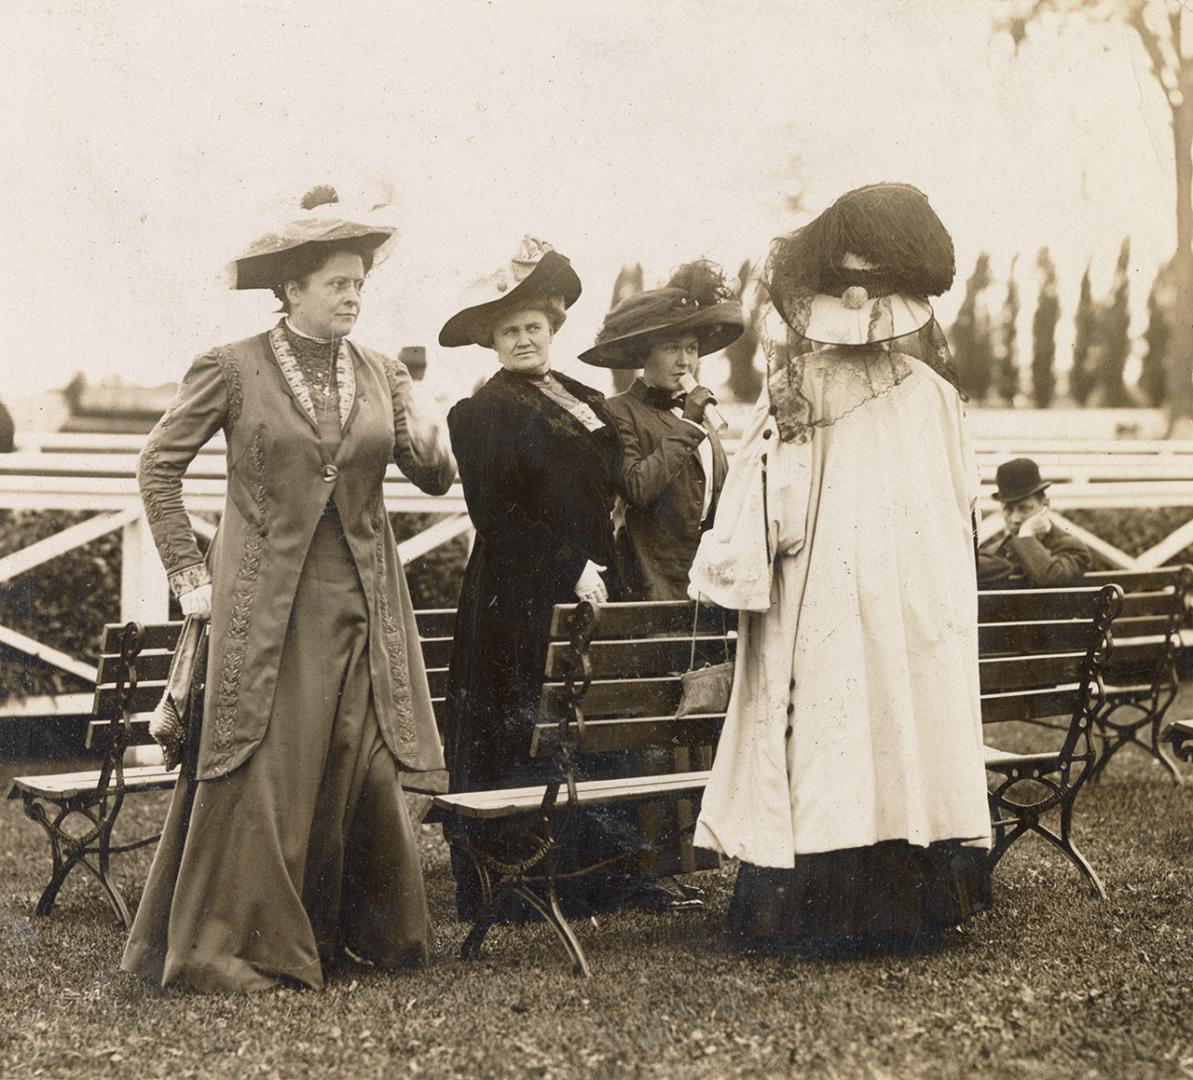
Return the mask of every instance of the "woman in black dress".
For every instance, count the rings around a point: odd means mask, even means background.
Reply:
[[[526,237],[514,261],[476,284],[472,302],[445,323],[438,340],[446,348],[475,344],[494,349],[502,368],[473,395],[456,403],[447,421],[476,538],[462,585],[447,695],[445,755],[453,793],[540,783],[547,779],[544,764],[528,757],[532,730],[537,720],[553,605],[582,598],[600,603],[608,598],[608,569],[612,564],[611,508],[621,455],[617,434],[600,393],[551,369],[550,343],[582,287],[568,260],[546,244]],[[459,916],[472,918],[480,898],[477,875],[466,855],[453,849]]]

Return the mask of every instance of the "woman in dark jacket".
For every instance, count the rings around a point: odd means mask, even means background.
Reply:
[[[473,395],[455,404],[447,419],[476,539],[462,585],[447,695],[445,755],[453,792],[533,784],[547,778],[542,765],[529,759],[530,736],[537,721],[553,605],[582,598],[600,602],[608,598],[608,569],[612,564],[611,508],[621,458],[617,433],[599,392],[551,370],[550,343],[582,287],[568,260],[545,244],[526,237],[516,259],[476,285],[473,302],[447,321],[438,340],[445,347],[479,344],[494,349],[502,368]],[[461,851],[452,851],[460,916],[472,917],[479,899],[476,872]]]

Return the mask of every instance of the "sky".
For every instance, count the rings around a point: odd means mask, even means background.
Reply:
[[[622,263],[641,261],[650,287],[685,260],[704,254],[734,268],[851,187],[884,179],[915,183],[926,191],[957,242],[958,282],[937,308],[950,321],[978,252],[987,249],[1002,277],[1016,254],[1026,322],[1035,303],[1035,251],[1048,244],[1060,268],[1063,350],[1081,270],[1092,259],[1095,291],[1105,291],[1122,237],[1132,235],[1136,333],[1143,331],[1142,306],[1157,266],[1174,246],[1172,155],[1167,109],[1129,30],[1077,21],[1038,24],[1019,53],[991,27],[1014,8],[1011,0],[602,0],[474,0],[318,2],[307,0],[206,0],[201,4],[147,4],[142,0],[4,0],[0,29],[6,48],[0,167],[0,308],[10,349],[0,368],[0,398],[60,387],[76,372],[150,385],[175,380],[202,349],[268,328],[276,305],[270,293],[227,291],[221,268],[316,183],[333,183],[347,202],[389,201],[401,234],[395,253],[372,274],[355,337],[384,351],[427,344],[430,383],[449,396],[494,365],[491,352],[437,349],[434,338],[470,281],[507,260],[526,231],[545,238],[571,258],[586,288],[553,346],[556,367],[585,376],[572,357],[592,343]],[[797,194],[808,213],[792,213],[788,200]]]

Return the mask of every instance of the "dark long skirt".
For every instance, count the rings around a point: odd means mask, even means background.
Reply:
[[[183,983],[202,990],[252,991],[289,981],[317,988],[323,984],[323,970],[345,945],[357,955],[388,968],[423,964],[428,953],[428,916],[418,850],[393,758],[382,741],[372,701],[367,652],[368,624],[366,603],[336,515],[329,511],[317,529],[300,580],[283,650],[276,696],[266,737],[246,763],[224,777],[196,783],[180,778],[121,966],[161,985]]]
[[[798,953],[812,958],[843,959],[871,953],[904,952],[931,947],[941,932],[990,907],[990,879],[987,851],[948,841],[917,848],[904,841],[885,841],[872,846],[798,856],[793,869],[759,867],[742,862],[728,913],[729,932],[737,946],[766,953]]]

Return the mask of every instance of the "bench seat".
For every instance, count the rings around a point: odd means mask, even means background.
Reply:
[[[24,776],[13,778],[8,793],[8,799],[22,798],[25,792],[34,796],[56,798],[66,798],[94,791],[101,779],[101,770],[88,770],[79,772]],[[161,764],[129,767],[124,768],[124,785],[127,792],[142,792],[174,788],[178,778],[178,770],[168,771]]]
[[[1054,752],[1019,753],[1001,750],[988,744],[983,747],[985,764],[988,769],[1003,769],[1019,767],[1026,769],[1037,770],[1045,773],[1059,770],[1061,766],[1061,755],[1058,751]]]
[[[626,801],[639,801],[652,798],[684,797],[704,791],[709,775],[709,771],[664,774],[656,777],[627,777],[576,782],[577,806],[595,805]],[[520,788],[502,789],[438,796],[432,802],[437,810],[480,819],[504,817],[539,810],[547,790],[546,784]],[[570,805],[566,790],[561,788],[557,806],[562,810]]]

